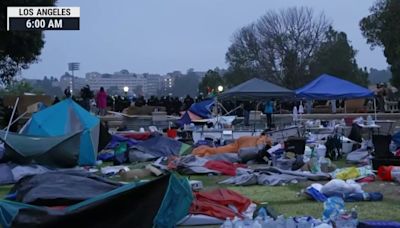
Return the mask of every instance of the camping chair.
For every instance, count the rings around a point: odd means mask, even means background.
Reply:
[[[289,137],[284,143],[285,147],[285,151],[288,151],[293,152],[298,155],[303,155],[305,150],[306,140],[306,138],[300,137]]]
[[[374,152],[375,158],[380,158],[384,159],[387,158],[391,158],[394,156],[390,151],[390,145],[392,138],[392,136],[390,135],[374,135],[372,136],[372,140],[374,147]]]
[[[380,166],[400,166],[400,159],[399,157],[395,157],[390,151],[390,144],[392,139],[392,135],[373,135],[372,139],[375,149],[374,153],[375,157],[372,160],[372,166],[373,170],[377,170]]]

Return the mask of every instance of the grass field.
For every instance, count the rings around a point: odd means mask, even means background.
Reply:
[[[288,216],[301,216],[310,215],[316,218],[322,217],[323,208],[323,204],[310,199],[299,193],[313,182],[304,182],[282,186],[246,186],[246,187],[227,185],[220,185],[216,183],[229,177],[225,176],[191,175],[187,178],[194,180],[201,180],[206,190],[216,188],[227,188],[238,192],[248,197],[257,203],[268,203],[278,213]],[[363,190],[370,192],[379,192],[383,193],[384,197],[383,201],[377,202],[368,202],[346,203],[346,208],[350,209],[356,205],[360,220],[389,220],[400,221],[400,185],[392,182],[384,182],[377,180],[378,181],[364,185]],[[0,186],[0,197],[4,198],[12,186],[8,185],[6,186]],[[335,162],[338,167],[343,167],[347,166],[343,161]],[[132,168],[142,168],[143,164],[132,165]]]
[[[217,182],[229,177],[217,176],[197,176],[190,176],[190,179],[197,180],[201,180],[206,189],[211,189],[219,187],[226,188],[236,191],[248,197],[257,203],[265,202],[272,206],[275,211],[286,216],[299,216],[310,215],[316,218],[322,218],[323,204],[315,201],[301,194],[301,190],[309,186],[312,182],[304,182],[282,186],[243,186],[219,185]],[[365,185],[364,184],[363,189],[368,192],[381,192],[384,196],[383,201],[375,202],[367,202],[345,203],[346,208],[349,209],[356,207],[359,215],[360,220],[389,220],[400,221],[400,185],[392,182],[383,182],[379,180]]]

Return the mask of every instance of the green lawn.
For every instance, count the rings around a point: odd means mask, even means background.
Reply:
[[[322,217],[323,203],[316,202],[308,198],[302,194],[299,193],[313,182],[306,182],[281,186],[246,186],[246,187],[227,185],[220,185],[216,183],[229,177],[225,176],[190,175],[189,178],[195,180],[201,180],[206,190],[216,188],[227,188],[238,192],[248,197],[257,203],[267,203],[272,206],[275,211],[286,216],[297,216],[310,215],[317,218]],[[356,205],[360,220],[389,220],[400,221],[400,185],[392,182],[382,182],[378,180],[374,182],[363,186],[363,190],[370,192],[376,191],[384,194],[384,200],[380,202],[368,202],[346,203],[346,208],[350,209]],[[7,186],[0,186],[0,197],[3,198],[7,194],[11,187],[10,185]],[[347,166],[343,161],[334,163],[339,167]],[[131,168],[142,168],[144,164],[135,164]]]
[[[310,199],[300,192],[311,184],[313,182],[307,182],[282,186],[243,186],[219,185],[217,182],[229,177],[223,176],[203,176],[197,175],[195,176],[190,176],[190,179],[197,180],[201,180],[206,189],[211,189],[219,187],[226,188],[236,191],[248,197],[257,203],[267,203],[272,206],[275,211],[286,216],[297,216],[310,215],[317,218],[322,218],[323,204]],[[389,220],[400,221],[400,185],[392,182],[382,182],[378,180],[362,187],[364,190],[370,192],[374,191],[383,193],[384,197],[383,201],[377,202],[367,202],[345,203],[346,208],[349,209],[356,206],[358,211],[360,220]],[[339,164],[336,164],[340,167],[344,167]]]

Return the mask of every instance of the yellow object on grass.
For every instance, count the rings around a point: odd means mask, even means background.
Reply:
[[[351,179],[355,179],[362,175],[361,174],[358,168],[354,167],[348,167],[350,168],[345,168],[341,170],[341,171],[336,174],[336,178],[339,179],[346,180]]]

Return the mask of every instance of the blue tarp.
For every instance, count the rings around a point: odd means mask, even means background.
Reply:
[[[212,117],[211,108],[214,105],[215,101],[214,99],[210,99],[195,103],[190,106],[189,111],[195,114],[200,117],[205,118],[210,118]]]
[[[296,95],[298,98],[318,100],[323,100],[346,99],[354,99],[370,97],[374,96],[374,93],[368,89],[348,81],[326,74],[323,74],[308,84],[301,88],[296,90]]]
[[[81,131],[83,131],[80,140],[79,165],[93,165],[95,164],[99,138],[100,126],[100,119],[92,115],[71,99],[66,99],[54,105],[32,115],[32,117],[23,128],[22,134],[33,136],[62,136]]]
[[[212,107],[215,103],[215,101],[212,97],[212,99],[208,99],[197,103],[192,104],[188,111],[202,118],[206,118],[205,119],[213,117],[212,116],[212,110],[211,112]],[[190,124],[192,121],[188,112],[185,112],[180,119],[175,122],[177,124],[181,127],[185,124]]]

